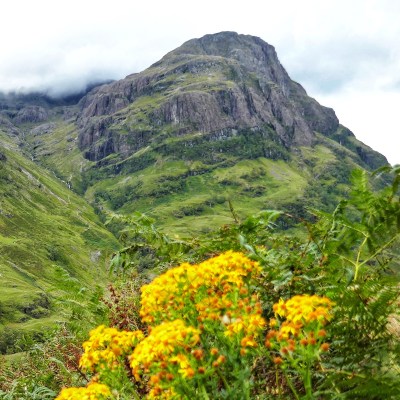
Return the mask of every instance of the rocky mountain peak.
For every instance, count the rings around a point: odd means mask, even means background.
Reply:
[[[241,54],[251,55],[259,60],[266,61],[266,58],[277,58],[274,47],[270,45],[261,39],[255,36],[238,34],[239,33],[226,31],[214,34],[208,34],[202,37],[189,40],[176,49],[167,54],[164,58],[167,58],[173,55],[186,54],[211,55],[240,60],[242,59]]]
[[[338,120],[333,110],[322,106],[312,99],[298,83],[292,81],[278,59],[274,47],[257,37],[229,32],[222,32],[190,40],[168,54],[143,72],[131,75],[124,79],[95,89],[82,99],[79,121],[80,133],[79,144],[88,159],[99,160],[115,152],[126,158],[151,143],[166,132],[179,136],[184,134],[199,133],[213,140],[230,137],[238,131],[245,129],[260,133],[266,137],[274,137],[274,141],[287,149],[301,145],[309,146],[313,144],[316,131],[328,136],[338,129]]]
[[[239,34],[235,32],[226,31],[218,33],[206,35],[198,39],[193,39],[186,42],[181,46],[166,55],[161,61],[162,62],[178,55],[199,55],[216,56],[234,60],[251,72],[255,73],[267,81],[275,82],[282,88],[284,92],[289,88],[290,79],[287,73],[279,61],[274,47],[264,41],[260,38],[255,36]]]

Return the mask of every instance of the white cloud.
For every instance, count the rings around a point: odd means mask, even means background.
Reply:
[[[340,117],[341,123],[353,131],[359,139],[369,146],[385,155],[392,164],[400,163],[399,145],[400,137],[400,131],[398,121],[398,106],[400,103],[400,92],[391,91],[382,93],[381,91],[369,90],[357,91],[350,89],[335,94],[325,95],[322,94],[318,96],[321,102],[334,108],[336,112]]]
[[[393,0],[302,0],[282,0],[278,2],[269,0],[227,1],[204,0],[196,3],[178,0],[148,2],[89,0],[52,1],[46,0],[6,0],[2,3],[0,37],[0,90],[48,90],[54,94],[82,89],[86,83],[109,78],[119,79],[131,73],[142,70],[185,41],[209,33],[230,30],[258,36],[276,47],[279,57],[291,76],[323,104],[334,107],[341,122],[350,128],[363,141],[387,155],[391,162],[400,162],[400,156],[392,150],[396,148],[394,108],[400,92],[400,79],[398,73],[400,66],[400,25],[398,21],[400,14],[400,2]],[[389,144],[389,151],[374,140],[380,128],[380,142]]]

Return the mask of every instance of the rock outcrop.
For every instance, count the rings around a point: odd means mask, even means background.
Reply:
[[[34,123],[43,122],[47,120],[48,118],[48,114],[46,110],[42,107],[38,106],[27,106],[18,111],[17,115],[13,118],[13,122],[17,124],[28,123]]]
[[[0,161],[4,162],[7,161],[7,158],[5,154],[0,151]]]

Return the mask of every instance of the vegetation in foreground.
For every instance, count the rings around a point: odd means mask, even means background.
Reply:
[[[400,395],[400,349],[398,317],[399,283],[398,256],[395,251],[400,231],[400,205],[398,193],[400,169],[394,168],[392,185],[376,193],[370,191],[365,173],[355,173],[353,190],[348,200],[340,202],[333,214],[315,212],[288,236],[274,229],[295,217],[270,210],[223,228],[211,236],[186,240],[170,237],[159,232],[146,216],[114,219],[113,224],[128,222],[122,236],[127,245],[114,258],[111,265],[115,281],[105,296],[103,308],[108,307],[109,327],[100,322],[85,341],[83,355],[78,345],[83,333],[75,326],[75,332],[65,330],[66,340],[61,334],[39,348],[48,355],[35,372],[29,369],[22,373],[21,365],[33,365],[41,356],[36,347],[19,361],[8,362],[0,381],[2,398],[115,399],[150,398],[240,399],[397,399]],[[92,303],[91,313],[97,305]]]

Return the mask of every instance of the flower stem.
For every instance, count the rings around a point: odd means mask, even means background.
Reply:
[[[276,386],[278,390],[278,394],[280,398],[281,394],[281,387],[279,383],[279,373],[278,366],[276,366],[276,372],[275,376],[276,382]],[[287,380],[287,377],[286,378]]]
[[[292,381],[291,380],[288,376],[285,370],[283,368],[283,372],[287,383],[290,388],[296,399],[297,400],[299,400],[300,399],[298,394],[296,390],[293,385]]]
[[[204,385],[201,385],[201,390],[204,400],[209,400],[209,398],[208,394]]]
[[[304,376],[304,385],[306,393],[306,399],[308,400],[312,400],[313,396],[312,395],[312,389],[310,365],[309,359],[307,362],[306,369]]]

